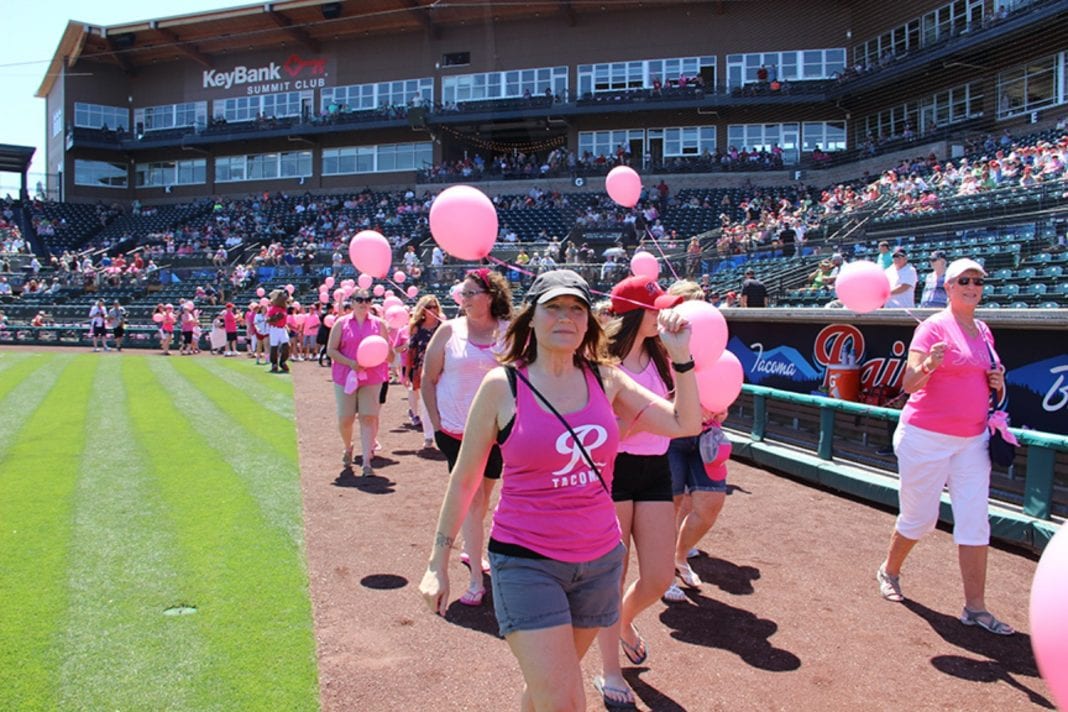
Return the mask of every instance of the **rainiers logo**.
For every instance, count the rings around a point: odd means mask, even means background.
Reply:
[[[599,480],[592,469],[587,468],[579,443],[574,440],[569,432],[564,432],[556,440],[555,447],[558,453],[569,457],[568,464],[552,473],[553,487],[582,486]],[[575,427],[574,431],[582,445],[588,453],[607,442],[607,432],[603,426],[593,424]],[[600,468],[605,463],[596,463]]]

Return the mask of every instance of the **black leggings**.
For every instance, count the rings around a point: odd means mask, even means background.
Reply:
[[[461,440],[438,430],[434,435],[438,449],[446,456],[450,473],[456,464],[461,444]],[[498,445],[494,443],[487,460],[484,472],[484,478],[493,480],[500,479],[503,464],[501,452]]]

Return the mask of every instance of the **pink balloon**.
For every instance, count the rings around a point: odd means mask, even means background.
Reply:
[[[289,295],[293,294],[295,290],[295,286],[292,284],[287,284],[286,286],[285,284],[285,289]]]
[[[386,309],[385,318],[390,327],[396,329],[400,329],[407,325],[409,318],[408,310],[402,305],[394,305]]]
[[[450,290],[450,294],[453,299],[458,305],[462,303],[462,298],[461,293],[463,289],[463,284],[455,284]]]
[[[634,207],[637,203],[641,193],[641,180],[637,172],[627,166],[617,166],[608,173],[605,184],[607,193],[612,200],[623,207]]]
[[[319,286],[318,291],[321,293],[328,293],[330,289],[330,286],[329,286],[324,283]]]
[[[712,305],[702,301],[690,300],[677,305],[674,310],[689,322],[691,329],[691,349],[697,370],[713,366],[725,350],[728,338],[728,327],[721,311]]]
[[[1031,587],[1029,619],[1030,623],[1031,643],[1038,668],[1052,695],[1054,704],[1059,709],[1068,710],[1068,607],[1064,603],[1068,587],[1068,525],[1062,525],[1047,545],[1040,558]]]
[[[352,239],[349,246],[349,255],[353,265],[361,272],[365,272],[376,278],[382,278],[387,275],[392,261],[392,251],[388,241],[380,233],[370,230],[365,230],[356,234]]]
[[[328,328],[332,328],[337,318],[333,315],[327,315],[323,320],[324,325]]]
[[[262,297],[259,302],[262,307],[266,307],[270,304],[269,300],[265,297]]]
[[[406,293],[407,297],[411,299],[415,298],[419,292],[419,290],[416,286],[412,285],[407,288]]]
[[[324,304],[330,302],[330,297],[328,293],[324,291],[319,293],[319,301]]]
[[[660,266],[658,261],[655,256],[646,251],[637,251],[631,259],[630,266],[632,273],[637,276],[646,276],[655,280],[659,276]]]
[[[372,294],[377,297],[382,297],[385,291],[384,286],[380,284],[374,286]]]
[[[162,313],[156,313],[152,315],[152,320],[157,323],[161,323],[162,322],[164,318]]]
[[[403,284],[406,278],[406,274],[402,271],[396,271],[393,276],[393,281],[398,284]]]
[[[471,261],[481,259],[490,253],[496,240],[498,228],[498,217],[493,204],[487,196],[473,186],[457,185],[442,191],[432,203],[429,215],[429,225],[433,238],[444,251],[459,259]]]
[[[295,301],[293,301],[291,305],[292,307],[293,305],[294,309],[298,309],[299,310],[301,306],[299,302]]]
[[[723,351],[717,361],[710,366],[696,371],[696,377],[701,405],[711,412],[720,412],[727,409],[737,398],[741,392],[744,376],[743,368],[737,357],[729,351]]]
[[[392,307],[397,306],[403,307],[403,301],[399,298],[393,295],[387,295],[383,301],[382,307],[387,310]]]
[[[341,282],[341,286],[350,290],[354,288],[357,283],[356,280],[350,279],[346,279]]]
[[[360,274],[358,278],[355,283],[362,289],[370,289],[373,283],[373,278],[368,274]]]
[[[256,291],[257,298],[258,297],[265,297],[266,293],[266,291],[263,287],[259,287]]]
[[[333,295],[335,301],[341,301],[345,296],[344,292],[344,288],[338,288],[334,290]]]
[[[389,347],[385,339],[380,336],[375,335],[371,335],[364,338],[357,347],[357,361],[359,365],[365,368],[372,368],[379,365],[385,361],[388,354]]]
[[[882,307],[890,296],[891,289],[889,279],[883,269],[874,263],[867,261],[856,261],[842,266],[835,281],[835,291],[838,298],[847,308],[858,313],[867,313]]]
[[[324,286],[328,289],[332,288],[335,283],[335,278],[332,276],[327,276],[324,281]]]

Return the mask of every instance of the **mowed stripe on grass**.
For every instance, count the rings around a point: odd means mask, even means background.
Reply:
[[[150,357],[127,357],[122,366],[127,392],[139,394],[128,401],[132,426],[145,451],[162,497],[175,525],[174,552],[182,570],[188,572],[181,602],[198,608],[197,614],[179,618],[181,624],[192,626],[203,641],[211,667],[188,682],[191,706],[196,709],[316,709],[318,705],[314,642],[307,579],[301,546],[265,510],[253,492],[256,483],[236,472],[230,461],[236,442],[258,442],[261,438],[241,425],[258,421],[249,413],[233,418],[244,405],[234,404],[214,422],[202,422],[203,412],[192,413],[181,410],[195,403],[176,367]],[[287,437],[292,458],[282,458],[296,494],[287,505],[293,512],[287,519],[300,518],[293,426],[290,422]]]
[[[20,429],[11,417],[10,439],[0,455],[0,648],[0,709],[35,710],[57,708],[62,651],[58,644],[69,601],[67,570],[75,486],[85,440],[87,407],[97,362],[96,358],[50,355],[40,357],[42,368],[8,391],[2,402],[3,412],[25,418]],[[27,360],[5,371],[5,382],[21,368],[39,359]]]
[[[62,709],[127,710],[192,709],[187,682],[204,675],[211,662],[197,629],[180,618],[162,615],[165,609],[184,599],[187,580],[197,572],[181,570],[174,544],[179,528],[162,497],[143,444],[137,441],[127,410],[128,401],[141,395],[127,392],[120,370],[122,359],[104,358],[97,370],[88,407],[87,432],[75,494],[75,507],[68,570],[70,602],[64,633],[59,643],[64,655],[59,696]]]

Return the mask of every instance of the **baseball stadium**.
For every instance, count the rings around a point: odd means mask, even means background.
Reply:
[[[0,211],[0,628],[0,708],[15,710],[889,710],[1068,709],[1068,235],[1068,0],[338,0],[285,0],[99,26],[70,18],[39,84],[44,148],[0,144],[0,170],[20,180]]]

